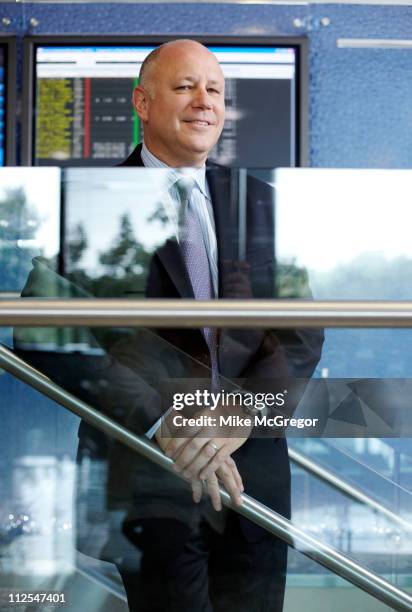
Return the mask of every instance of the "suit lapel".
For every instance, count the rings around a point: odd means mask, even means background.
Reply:
[[[156,253],[169,276],[175,286],[181,298],[194,298],[193,290],[186,268],[181,251],[176,241],[177,240],[168,239],[164,245],[158,249]]]
[[[193,298],[194,294],[183,259],[181,251],[176,241],[172,239],[168,239],[164,245],[157,250],[155,256],[157,255],[175,287],[179,295],[184,298]],[[142,144],[139,144],[125,161],[120,166],[144,167],[141,155]]]

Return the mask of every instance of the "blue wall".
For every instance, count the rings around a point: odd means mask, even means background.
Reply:
[[[0,32],[15,33],[20,37],[30,34],[160,34],[269,35],[307,35],[310,41],[310,164],[319,167],[366,167],[409,168],[412,162],[412,51],[408,49],[353,49],[337,48],[336,41],[341,38],[408,39],[412,30],[412,6],[305,5],[167,4],[29,4],[16,5],[0,3],[2,17],[8,17],[13,21],[9,27],[0,24]],[[319,21],[324,17],[329,17],[330,25],[324,28]],[[35,28],[29,24],[33,16],[39,23]],[[303,21],[303,27],[295,27],[295,18]],[[21,44],[19,64],[21,70]]]

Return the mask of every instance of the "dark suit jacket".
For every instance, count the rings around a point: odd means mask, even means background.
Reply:
[[[208,378],[210,374],[210,355],[201,330],[183,329],[165,329],[147,330],[137,329],[130,335],[111,344],[104,358],[97,364],[75,355],[75,367],[71,367],[69,357],[59,359],[24,355],[60,384],[103,410],[139,434],[144,434],[164,411],[160,403],[157,386],[161,378]],[[254,298],[276,298],[275,276],[274,220],[273,189],[251,176],[247,176],[246,225],[245,237],[239,234],[240,223],[238,201],[235,187],[237,172],[222,167],[207,167],[207,178],[212,199],[217,236],[219,271],[219,298],[238,297],[229,286],[234,262],[239,261],[239,243],[244,240],[245,259],[250,266],[250,288]],[[83,423],[79,431],[79,458],[85,454],[108,459],[109,469],[107,503],[110,509],[125,509],[131,519],[142,517],[171,517],[189,521],[198,508],[191,502],[191,494],[185,483],[119,444],[108,441]],[[306,378],[311,376],[320,356],[323,334],[317,331],[305,330],[261,330],[224,329],[220,331],[218,351],[220,373],[226,378],[268,379],[284,376]],[[285,516],[290,515],[290,470],[285,439],[256,439],[250,438],[234,455],[245,485],[246,492]],[[178,243],[169,239],[151,258],[146,293],[147,298],[193,298],[193,292]],[[38,263],[23,292],[25,296],[50,295],[40,280]],[[138,146],[121,166],[137,167],[143,166]],[[241,519],[244,530],[249,538],[261,537],[262,530]],[[78,384],[82,378],[88,380],[87,384]]]
[[[219,369],[222,376],[233,377],[255,376],[260,378],[287,375],[302,377],[310,377],[319,358],[323,334],[316,331],[278,331],[274,333],[268,330],[236,331],[222,330],[219,342]],[[274,191],[270,186],[248,175],[246,209],[245,260],[250,266],[251,298],[276,298],[275,280],[276,274],[274,224]],[[218,252],[219,298],[224,299],[243,296],[233,294],[228,288],[232,267],[225,262],[239,261],[239,250],[242,239],[240,235],[239,208],[235,180],[238,172],[210,164],[207,168],[206,176],[211,194],[215,221]],[[158,249],[152,260],[148,279],[146,295],[152,298],[194,298],[193,292],[179,247],[175,241],[169,239],[162,248]],[[201,330],[183,330],[167,332],[157,330],[159,334],[168,339],[176,346],[210,366],[208,350]],[[143,167],[140,144],[121,166]]]
[[[247,176],[246,221],[247,232],[244,237],[239,235],[239,209],[236,188],[237,171],[208,165],[206,175],[211,194],[217,235],[219,282],[219,298],[239,297],[230,290],[231,262],[239,261],[239,242],[245,237],[245,259],[250,267],[250,285],[253,298],[276,298],[275,276],[274,213],[274,193],[271,187],[251,176]],[[323,334],[316,330],[262,330],[222,329],[219,336],[218,353],[220,374],[227,378],[270,379],[277,377],[310,378],[320,357]],[[276,440],[270,439],[249,439],[234,456],[244,481],[246,492],[287,517],[290,513],[290,475],[286,441],[281,438]],[[178,244],[170,239],[152,258],[148,280],[146,296],[153,298],[192,298],[193,292]],[[208,349],[201,330],[173,330],[157,329],[155,334],[190,358],[188,362],[203,363],[206,369],[197,371],[180,364],[186,376],[204,377],[209,375],[210,359]],[[129,345],[115,347],[116,358],[133,368],[133,348]],[[170,502],[170,488],[166,482],[171,477],[147,464],[147,471],[151,476],[157,471],[157,482],[161,481]],[[142,167],[139,145],[122,165],[128,167]],[[185,510],[186,519],[193,507],[189,497],[177,495],[178,515],[187,502]],[[144,415],[140,409],[136,430],[143,424],[144,431],[154,422],[153,413]],[[145,502],[143,496],[138,495],[138,513],[144,513]],[[166,497],[158,486],[157,512]],[[142,477],[135,489],[147,489]],[[149,503],[151,513],[154,506]]]

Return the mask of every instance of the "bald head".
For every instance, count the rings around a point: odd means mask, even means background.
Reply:
[[[133,103],[143,127],[144,141],[149,150],[159,159],[169,166],[174,167],[194,166],[199,167],[204,164],[208,153],[216,143],[223,128],[225,108],[224,101],[224,77],[216,57],[206,47],[195,41],[182,39],[165,43],[153,51],[142,64],[139,84],[133,92]]]
[[[194,53],[204,54],[214,59],[220,70],[219,64],[216,58],[205,46],[198,42],[190,39],[177,39],[162,44],[157,47],[146,57],[141,66],[139,74],[139,83],[149,94],[153,98],[155,94],[156,72],[156,67],[163,62],[169,63],[174,59],[178,60],[179,54]]]

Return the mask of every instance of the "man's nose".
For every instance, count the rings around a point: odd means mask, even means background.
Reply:
[[[195,94],[193,101],[193,104],[198,107],[207,108],[212,108],[212,103],[211,98],[206,88],[205,88],[200,87],[196,89]]]

